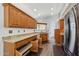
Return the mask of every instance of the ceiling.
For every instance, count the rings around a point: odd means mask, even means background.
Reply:
[[[33,17],[37,19],[42,19],[47,20],[45,19],[50,19],[54,16],[57,15],[61,14],[60,13],[63,9],[65,5],[65,3],[16,3],[18,4],[14,3],[13,2],[14,5],[21,9],[28,14]]]

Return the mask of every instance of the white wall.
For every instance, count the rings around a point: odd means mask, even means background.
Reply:
[[[1,4],[0,5],[0,55],[3,55],[3,44],[2,37],[3,31],[2,33],[3,29],[2,31],[3,27],[3,8]]]
[[[13,35],[22,34],[30,33],[34,32],[34,29],[28,29],[16,28],[4,28],[4,10],[2,4],[0,4],[0,55],[3,55],[3,44],[2,37],[7,36]],[[9,34],[9,30],[12,30],[14,32],[11,34]],[[18,31],[18,30],[20,30],[19,34]],[[24,31],[25,29],[25,33]]]

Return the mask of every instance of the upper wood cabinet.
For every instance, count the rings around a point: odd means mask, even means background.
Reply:
[[[64,31],[64,19],[60,19],[59,21],[60,29],[63,33]]]
[[[13,27],[18,26],[19,18],[18,14],[19,16],[18,11],[18,10],[12,6],[10,6],[10,7],[9,11],[10,9],[9,15],[10,13],[9,17],[10,15],[9,20],[10,26],[15,26]]]
[[[37,27],[37,21],[33,18],[21,10],[12,5],[13,4],[7,3],[5,3],[3,4],[4,8],[4,26],[6,27],[10,27],[23,28],[33,28],[33,29]]]

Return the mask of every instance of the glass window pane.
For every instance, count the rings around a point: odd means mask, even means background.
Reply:
[[[40,30],[45,30],[47,25],[45,24],[37,24],[37,29]]]

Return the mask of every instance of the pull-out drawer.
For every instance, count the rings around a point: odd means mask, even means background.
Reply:
[[[33,40],[35,41],[31,41],[32,45],[31,51],[34,52],[38,52],[38,40]]]
[[[30,51],[31,46],[32,48],[32,43],[29,43],[25,45],[19,49],[16,50],[16,56],[20,56],[27,55]]]
[[[24,39],[24,40],[17,42],[16,42],[15,46],[16,44],[16,48],[18,48],[30,42],[31,39]]]
[[[16,44],[16,48],[18,48],[26,44],[27,44],[33,40],[37,39],[36,38],[36,36],[32,36],[34,37],[27,38],[18,42],[16,42],[15,46]]]

